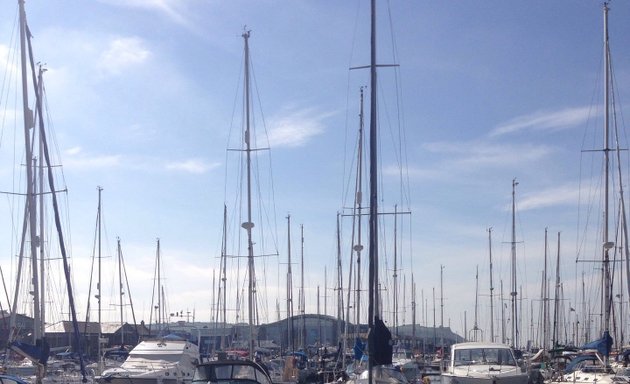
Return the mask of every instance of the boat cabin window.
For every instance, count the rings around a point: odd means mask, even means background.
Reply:
[[[481,364],[487,364],[510,365],[516,366],[517,364],[512,355],[509,349],[501,348],[473,348],[471,349],[459,349],[454,351],[454,359],[453,364],[456,366],[460,365]]]
[[[4,375],[0,377],[0,384],[26,384],[25,382],[19,379],[6,376],[5,377]]]
[[[250,365],[240,364],[227,364],[226,365],[198,366],[193,377],[193,382],[217,383],[224,384],[246,384],[250,383],[271,384],[271,383],[267,376],[261,371]]]

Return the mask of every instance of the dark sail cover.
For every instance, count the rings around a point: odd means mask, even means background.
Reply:
[[[354,358],[356,360],[361,360],[363,356],[365,348],[365,343],[360,340],[361,339],[357,337],[355,341],[355,344],[353,348]]]
[[[605,331],[601,339],[588,343],[582,346],[582,349],[595,349],[601,354],[605,356],[609,356],[610,351],[612,347],[613,340],[608,331]]]
[[[10,342],[9,348],[17,353],[34,362],[39,364],[46,365],[49,355],[49,347],[47,341],[37,340],[36,345],[29,344],[17,341]]]
[[[392,364],[393,349],[391,332],[380,318],[376,317],[374,325],[374,342],[375,350],[369,352],[373,357],[373,362],[375,366],[380,365],[388,365]]]

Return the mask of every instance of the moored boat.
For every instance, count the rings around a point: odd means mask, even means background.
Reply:
[[[262,384],[272,384],[271,378],[261,365],[255,362],[248,360],[242,360],[226,359],[218,358],[220,359],[204,363],[198,365],[193,375],[192,383],[197,384],[253,384],[257,383]]]
[[[105,370],[101,375],[96,377],[97,383],[120,384],[178,384],[191,383],[196,366],[199,362],[199,353],[198,346],[186,340],[175,340],[164,338],[157,340],[147,340],[143,341],[130,351],[128,356],[121,366]]]
[[[456,344],[451,347],[451,358],[450,363],[445,372],[442,373],[442,383],[447,384],[526,384],[528,381],[528,375],[518,364],[513,351],[509,346],[496,343],[474,342]]]

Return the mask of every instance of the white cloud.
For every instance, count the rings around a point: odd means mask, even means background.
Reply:
[[[65,150],[65,152],[67,155],[74,156],[79,154],[82,152],[82,148],[80,147],[74,147],[72,148],[68,148],[70,149]]]
[[[271,148],[286,147],[299,147],[304,145],[312,138],[320,134],[324,131],[322,120],[329,116],[326,114],[322,114],[310,109],[304,109],[290,112],[286,115],[272,119],[271,126],[269,133],[269,140]]]
[[[142,39],[135,37],[120,37],[110,41],[107,49],[101,54],[99,67],[105,72],[113,74],[118,74],[127,68],[135,66],[143,63],[151,56],[151,52],[145,47]]]
[[[569,128],[580,124],[586,121],[594,111],[589,107],[580,107],[576,108],[567,108],[562,110],[549,112],[535,112],[531,114],[517,117],[507,122],[501,124],[491,131],[490,137],[513,133],[524,130],[540,130],[549,129],[553,130]]]
[[[166,165],[166,170],[179,171],[183,171],[189,173],[198,174],[202,174],[210,170],[218,167],[220,163],[206,163],[201,160],[197,159],[189,159],[184,161],[170,163]]]

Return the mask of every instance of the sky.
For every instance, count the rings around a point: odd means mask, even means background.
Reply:
[[[243,30],[249,30],[256,110],[257,145],[271,148],[255,156],[270,158],[270,170],[260,169],[268,226],[256,225],[276,233],[266,244],[278,254],[255,259],[261,322],[286,316],[287,214],[291,216],[294,298],[301,284],[299,257],[303,252],[306,312],[317,313],[317,286],[321,289],[320,313],[336,314],[337,213],[348,207],[358,112],[360,87],[369,85],[368,71],[349,69],[369,64],[369,3],[364,0],[339,1],[74,0],[29,0],[25,5],[36,61],[45,64],[46,103],[53,148],[67,192],[62,197],[79,318],[86,316],[94,250],[99,186],[103,187],[101,204],[104,319],[116,320],[115,270],[116,238],[120,238],[136,317],[149,322],[158,237],[167,312],[184,314],[176,320],[211,321],[219,277],[224,205],[239,201],[234,167],[240,127],[243,80]],[[510,285],[512,183],[515,178],[517,278],[524,313],[522,336],[532,337],[529,324],[539,313],[545,227],[549,232],[549,257],[555,261],[558,231],[561,235],[561,271],[565,308],[579,306],[573,316],[587,316],[576,294],[582,271],[595,277],[596,265],[576,262],[576,257],[592,260],[601,206],[586,210],[587,203],[600,201],[587,186],[599,183],[601,152],[587,151],[602,148],[603,3],[596,1],[487,1],[377,1],[378,63],[399,65],[379,69],[380,161],[383,211],[410,211],[400,220],[403,248],[399,268],[407,292],[399,295],[399,322],[411,323],[411,275],[416,283],[417,322],[432,325],[434,307],[441,322],[440,287],[443,292],[443,323],[461,334],[473,328],[478,267],[478,327],[489,333],[489,249],[488,228],[492,228],[493,274],[496,318],[500,281],[508,298]],[[618,121],[622,127],[630,75],[629,28],[630,4],[612,0],[609,23]],[[19,97],[3,89],[2,112],[2,192],[18,189],[14,151],[23,135],[10,140],[18,119],[9,116],[20,108],[9,104]],[[15,195],[6,195],[3,204],[2,242],[6,245],[0,261],[9,293],[16,277],[16,242],[21,213]],[[15,74],[15,27],[18,2],[3,0],[0,21],[0,69]],[[229,319],[236,315],[236,287],[228,292]],[[230,273],[240,261],[239,286],[243,288],[245,260],[231,259]],[[343,255],[344,281],[348,279],[348,255]],[[392,278],[392,261],[380,271]],[[619,146],[627,148],[625,131],[621,130]],[[68,313],[62,306],[52,314]]]

